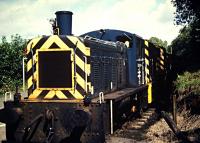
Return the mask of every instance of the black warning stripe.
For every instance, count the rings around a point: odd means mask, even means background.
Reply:
[[[90,56],[87,56],[83,54],[85,53],[81,53],[83,52],[78,48],[77,47],[75,52],[76,54],[81,60],[85,62],[84,56],[86,56],[87,60],[87,63],[85,64],[90,64],[91,63]]]
[[[27,73],[26,71],[26,78],[29,79],[33,74],[33,67],[34,69],[34,73],[36,70],[36,62]]]
[[[33,83],[28,89],[28,94],[29,96],[32,92],[33,94],[33,92],[36,88],[36,86],[35,84],[33,89]]]
[[[149,60],[150,57],[145,54],[145,56],[144,57]]]
[[[33,55],[35,55],[37,49],[41,48],[42,45],[46,42],[49,37],[50,36],[46,36],[42,38],[41,38],[34,47],[31,47],[33,52]],[[27,58],[28,60],[32,58],[31,48],[28,54],[27,53]]]
[[[51,101],[53,99],[54,100],[62,100],[56,96],[53,96],[55,97],[51,98]]]
[[[59,37],[69,48],[73,48],[73,50],[76,46],[65,36],[59,36]]]
[[[80,59],[84,62],[85,58],[84,60],[84,56],[88,57],[87,58],[87,64],[90,64],[90,57],[85,55],[80,49],[78,49],[80,48],[75,45],[74,44],[74,43],[70,41],[67,37],[63,37],[63,36],[59,38],[69,47],[75,49],[76,47],[76,51],[75,52]]]
[[[62,93],[69,99],[75,99],[75,97],[67,90],[61,90]]]
[[[44,99],[44,98],[49,92],[49,90],[42,90],[42,92],[38,95],[37,99]]]
[[[31,85],[28,89],[28,95],[30,95],[33,91],[33,85]]]
[[[77,83],[76,88],[81,94],[82,96],[85,95],[86,91]]]
[[[49,49],[59,49],[61,47],[59,46],[54,42],[53,42],[51,46],[50,45]]]
[[[76,71],[85,81],[85,73],[76,63]],[[88,81],[89,83],[90,81],[90,76],[87,77]]]
[[[150,65],[146,65],[146,67],[149,71],[150,68]]]

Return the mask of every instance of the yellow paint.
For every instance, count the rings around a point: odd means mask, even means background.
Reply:
[[[36,99],[42,91],[40,90],[35,89],[31,95],[30,94],[29,99]]]
[[[87,66],[85,70],[84,68],[85,64],[84,61],[82,61],[76,54],[75,58],[76,56],[76,63],[84,72],[89,73],[90,73],[90,69],[91,71],[90,66]]]
[[[36,50],[36,54],[34,56],[34,61],[38,61],[38,52],[53,51],[71,51],[72,69],[72,86],[73,88],[40,88],[38,87],[39,83],[38,75],[39,75],[38,67],[39,67],[38,62],[36,62],[36,70],[34,74],[34,78],[37,80],[37,87],[29,97],[29,99],[35,99],[35,101],[43,90],[49,90],[49,91],[46,96],[45,94],[44,100],[47,99],[51,99],[55,96],[56,96],[60,99],[67,99],[66,95],[60,90],[68,90],[74,97],[75,98],[79,100],[84,98],[85,95],[81,95],[81,94],[78,90],[74,89],[74,64],[75,64],[73,60],[74,60],[73,47],[69,47],[60,39],[58,35],[52,35],[54,36],[50,36],[46,41],[40,48]],[[86,47],[77,37],[72,36],[68,36],[69,40],[73,43],[76,44],[77,42],[77,48],[79,48],[86,56],[90,56],[90,48]],[[75,55],[76,63],[87,75],[90,75],[91,69],[91,68],[90,64],[86,64],[78,55]],[[77,72],[76,74],[76,79],[78,84],[84,89],[86,89],[87,85],[89,85],[89,90],[92,91],[93,89],[92,85],[91,87],[91,82],[89,82],[85,84],[85,79],[83,79]],[[30,59],[27,64],[27,71],[31,70],[33,64],[32,63],[32,59]],[[49,49],[49,47],[54,43],[55,43],[61,48],[57,49]],[[40,39],[41,40],[42,37],[38,37],[40,38],[33,39],[33,46],[38,43]],[[31,76],[28,80],[28,87],[31,87],[32,83],[33,85],[32,79],[33,77]],[[29,44],[29,53],[30,51],[30,42]]]
[[[76,74],[77,78],[76,79],[79,85],[84,89],[86,89],[85,85],[85,81],[77,72]]]
[[[27,83],[29,85],[27,85],[29,89],[32,85],[33,83],[33,76],[31,76],[28,80]],[[34,72],[34,80],[38,79],[37,78],[37,74],[38,73]]]
[[[164,68],[161,64],[160,67],[160,69],[164,70]]]
[[[60,99],[67,99],[67,97],[62,93],[64,92],[58,91],[56,91],[56,96]]]
[[[42,38],[43,37],[38,37],[33,39],[28,43],[27,48],[27,53],[29,53],[31,48],[35,46]]]
[[[145,40],[145,44],[148,48],[149,46],[149,45],[148,41]]]
[[[160,55],[160,57],[163,61],[164,60],[164,56],[162,55]]]
[[[152,83],[149,83],[148,86],[148,102],[149,104],[152,103]]]
[[[145,68],[145,77],[146,83],[147,85],[150,81],[149,77],[148,79],[149,71],[149,70],[146,66]]]
[[[145,55],[149,56],[149,52],[145,47]]]
[[[146,65],[149,65],[149,60],[145,58],[145,61]]]
[[[77,91],[79,90],[75,90],[75,92],[71,91],[68,91],[77,99],[83,99],[84,97],[84,95],[82,95]]]
[[[145,68],[145,73],[148,74],[149,74],[149,69],[147,68]]]
[[[56,92],[53,90],[51,90],[51,92],[50,90],[44,98],[45,99],[51,99],[55,96]]]
[[[160,60],[160,64],[164,65],[164,61],[162,60]]]
[[[40,50],[49,50],[49,47],[54,43],[56,43],[61,49],[70,50],[72,50],[57,36],[59,35],[52,35],[54,36],[50,36],[45,43],[41,46]]]
[[[32,63],[32,57],[27,63],[27,71],[28,71],[33,67],[31,66],[35,64],[34,63]],[[33,62],[34,62],[35,61],[36,63],[36,55],[37,54],[33,55]]]
[[[77,37],[73,36],[67,36],[67,37],[75,46],[77,43],[77,48],[79,48],[82,52],[83,53],[85,54],[83,55],[90,56],[90,49],[83,44]]]

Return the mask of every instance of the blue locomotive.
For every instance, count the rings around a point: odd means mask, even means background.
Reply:
[[[15,93],[15,100],[5,102],[4,107],[0,112],[0,115],[5,112],[8,113],[4,118],[1,116],[0,121],[6,123],[6,132],[7,142],[14,142],[21,143],[28,142],[32,143],[49,142],[56,143],[79,142],[85,143],[88,142],[105,142],[105,134],[112,134],[122,120],[132,112],[140,113],[151,104],[154,102],[158,88],[162,88],[160,82],[164,80],[166,76],[166,54],[163,48],[157,47],[135,34],[128,32],[117,30],[105,29],[89,32],[80,36],[75,36],[71,34],[72,18],[72,12],[66,11],[58,11],[56,14],[56,19],[53,25],[54,35],[37,37],[29,41],[27,45],[26,52],[27,61],[26,65],[27,97],[21,97],[19,93]]]

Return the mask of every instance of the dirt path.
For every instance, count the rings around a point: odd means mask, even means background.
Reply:
[[[140,118],[134,119],[130,121],[125,123],[122,127],[122,128],[117,130],[113,135],[108,137],[107,142],[108,143],[115,143],[113,142],[120,143],[133,143],[137,142],[142,143],[150,142],[151,141],[148,137],[147,135],[148,129],[150,126],[156,122],[158,117],[156,113],[154,108],[151,108],[144,112],[142,117]]]

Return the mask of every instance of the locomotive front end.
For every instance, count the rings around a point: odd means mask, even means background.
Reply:
[[[63,36],[53,35],[53,36],[37,38],[32,40],[28,45],[27,50],[27,60],[28,58],[27,67],[28,94],[28,98],[31,100],[42,99],[48,100],[53,99],[72,99],[76,100],[82,99],[89,94],[92,90],[91,83],[89,82],[90,70],[90,63],[89,65],[90,57],[90,48],[86,47],[81,41],[78,37],[70,36]]]
[[[20,109],[20,114],[17,114],[17,118],[13,122],[6,124],[6,136],[8,142],[17,142],[21,143],[28,142],[52,142],[56,143],[69,142],[101,142],[105,141],[102,117],[104,105],[97,102],[92,103],[88,105],[84,101],[93,91],[90,80],[90,74],[91,70],[90,63],[90,48],[86,47],[80,38],[74,36],[54,35],[52,36],[48,36],[36,38],[30,41],[27,47],[27,76],[28,97],[17,101],[9,101],[5,103],[5,111],[11,110],[14,112],[13,117],[16,113],[16,109]]]

